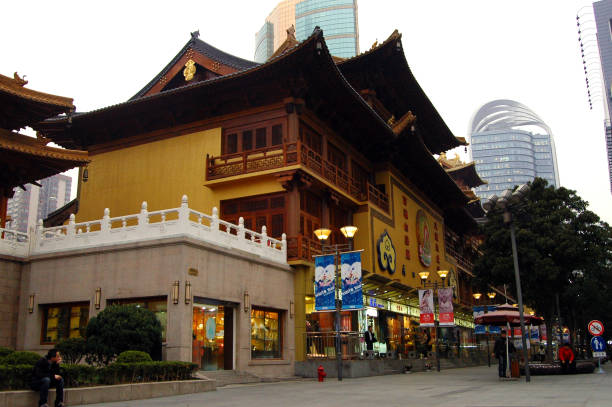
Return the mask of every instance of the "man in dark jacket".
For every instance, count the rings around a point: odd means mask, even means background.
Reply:
[[[507,340],[505,331],[501,331],[501,336],[496,339],[494,346],[494,356],[498,359],[499,363],[499,371],[498,373],[500,378],[506,377],[507,364],[506,345]],[[515,352],[515,348],[512,342],[508,342],[508,351],[510,355]]]
[[[372,327],[371,325],[370,325],[364,335],[365,340],[366,344],[366,349],[369,350],[373,350],[373,345],[377,340],[373,332]]]
[[[31,388],[36,391],[40,391],[40,397],[38,405],[44,407],[48,407],[47,401],[49,387],[56,387],[56,392],[55,407],[64,407],[63,398],[63,389],[64,383],[63,379],[60,375],[59,364],[62,361],[61,356],[57,349],[50,349],[45,357],[42,357],[34,366]]]

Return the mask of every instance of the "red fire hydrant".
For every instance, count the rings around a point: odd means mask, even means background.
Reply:
[[[326,373],[322,365],[320,365],[317,370],[318,374],[318,380],[319,382],[323,382],[327,374]]]

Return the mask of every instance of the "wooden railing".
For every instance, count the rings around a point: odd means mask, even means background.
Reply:
[[[451,256],[457,260],[458,265],[464,269],[465,270],[471,272],[473,268],[473,263],[455,250],[453,249],[451,245],[447,244],[446,245],[446,252]]]
[[[375,186],[368,183],[359,183],[346,172],[332,163],[323,159],[321,155],[299,141],[294,143],[289,143],[262,149],[239,153],[223,155],[218,157],[211,157],[207,156],[206,161],[207,180],[214,180],[272,169],[281,168],[298,164],[304,166],[349,195],[359,201],[369,201],[384,210],[389,212],[389,196]]]
[[[322,250],[321,243],[313,239],[308,238],[301,235],[287,238],[287,257],[288,261],[295,260],[304,260],[314,262],[313,256],[322,254]]]

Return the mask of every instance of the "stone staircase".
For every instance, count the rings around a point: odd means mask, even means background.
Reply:
[[[250,373],[232,370],[205,371],[201,370],[196,373],[197,378],[205,378],[217,381],[216,382],[216,387],[221,387],[229,385],[237,384],[260,383],[265,381],[261,378]]]

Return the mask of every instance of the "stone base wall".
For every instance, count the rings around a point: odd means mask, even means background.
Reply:
[[[81,405],[145,399],[203,392],[216,390],[215,380],[187,380],[183,381],[159,382],[153,383],[140,383],[106,386],[65,389],[64,400],[67,405]],[[24,390],[26,391],[10,391],[0,392],[0,407],[28,407],[38,405],[38,392]],[[55,389],[49,389],[48,405],[52,405],[55,399]]]
[[[20,299],[20,288],[22,264],[20,261],[7,258],[0,257],[0,346],[9,347],[15,349],[16,343],[18,314]]]

